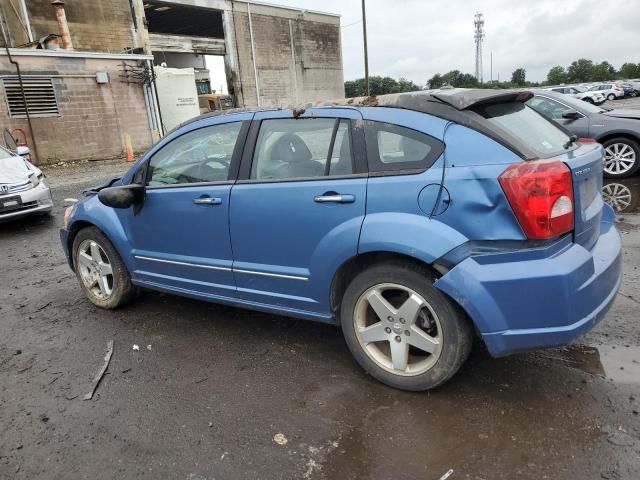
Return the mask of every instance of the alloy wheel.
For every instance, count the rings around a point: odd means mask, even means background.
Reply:
[[[439,318],[429,303],[415,291],[405,286],[391,283],[383,283],[369,288],[357,299],[353,318],[356,336],[363,350],[377,365],[394,374],[405,376],[413,376],[425,373],[435,365],[442,351],[443,334]]]
[[[632,193],[628,187],[619,183],[610,183],[603,186],[602,193],[604,201],[610,205],[617,212],[623,212],[631,205]]]
[[[632,147],[625,143],[613,143],[605,148],[605,158],[604,171],[609,174],[616,175],[624,174],[633,168],[636,162],[636,153]]]
[[[113,270],[109,259],[104,250],[96,241],[87,239],[82,242],[78,249],[78,256],[77,261],[81,279],[86,289],[90,291],[97,297],[102,299],[106,299],[112,294],[114,285]]]

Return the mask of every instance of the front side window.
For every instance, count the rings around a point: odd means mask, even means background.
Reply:
[[[235,146],[242,126],[242,121],[224,124],[216,125],[191,131],[173,140],[156,153],[151,159],[149,166],[148,186],[167,186],[181,184],[219,182],[228,180],[229,170]]]
[[[429,168],[441,154],[444,148],[443,144],[436,139],[420,132],[407,128],[387,123],[371,121],[366,121],[365,130],[369,168],[370,172],[384,172],[422,170]]]
[[[351,146],[350,121],[328,118],[310,118],[308,119],[272,119],[262,121],[256,144],[251,173],[251,179],[260,180],[269,180],[347,175],[353,173]]]

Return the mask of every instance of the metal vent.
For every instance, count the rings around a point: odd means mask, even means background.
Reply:
[[[51,78],[43,77],[33,77],[27,78],[23,77],[22,81],[24,89],[28,111],[31,117],[43,117],[60,116],[59,109],[54,89],[53,83]],[[2,80],[7,104],[10,117],[17,118],[26,118],[25,108],[18,77],[4,77]]]

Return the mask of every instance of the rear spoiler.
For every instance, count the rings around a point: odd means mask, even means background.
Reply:
[[[464,110],[483,105],[508,102],[519,102],[523,103],[531,99],[534,95],[531,91],[521,90],[499,90],[477,89],[470,90],[460,89],[454,89],[450,90],[438,91],[431,93],[431,96],[459,110]]]

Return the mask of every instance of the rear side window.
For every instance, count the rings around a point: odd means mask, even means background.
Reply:
[[[492,104],[481,107],[475,111],[481,115],[492,125],[507,132],[525,143],[537,153],[542,159],[565,151],[564,145],[569,142],[569,136],[563,131],[531,108],[520,102],[506,102],[504,103]]]
[[[423,133],[407,128],[383,122],[367,121],[365,127],[367,155],[370,172],[387,173],[400,172],[415,173],[415,171],[423,171],[430,167],[442,153],[444,149],[444,144],[438,140]]]

